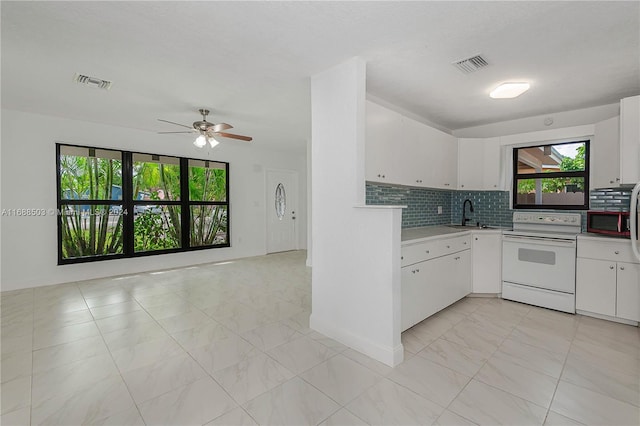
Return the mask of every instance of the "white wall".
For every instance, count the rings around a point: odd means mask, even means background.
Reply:
[[[365,192],[364,165],[365,111],[365,64],[356,58],[312,77],[312,236],[313,263],[312,276],[312,312],[310,324],[312,328],[371,357],[389,365],[396,365],[402,361],[403,353],[400,338],[400,242],[401,208],[363,207]]]
[[[613,117],[619,115],[620,109],[619,103],[613,104],[562,112],[552,113],[513,120],[466,128],[453,130],[452,134],[457,137],[472,138],[481,138],[510,135],[524,133],[549,130],[593,124]],[[553,119],[553,123],[548,126],[544,124],[545,119],[549,117]]]
[[[213,150],[209,148],[199,149],[192,144],[189,135],[159,135],[149,132],[2,109],[1,186],[2,208],[56,208],[55,142],[224,161],[230,163],[230,201],[231,247],[183,253],[57,266],[57,230],[55,217],[2,217],[1,229],[2,261],[1,290],[9,290],[189,265],[266,254],[265,170],[269,168],[297,170],[299,174],[300,221],[299,226],[299,247],[306,248],[307,229],[306,200],[306,158],[303,145],[299,154],[260,149],[259,137],[250,144],[237,141],[222,143]]]

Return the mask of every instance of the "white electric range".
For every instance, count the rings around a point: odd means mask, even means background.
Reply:
[[[503,232],[502,286],[502,298],[575,314],[575,291],[576,243],[577,236],[581,231],[581,215],[576,213],[516,212],[513,215],[513,230]]]

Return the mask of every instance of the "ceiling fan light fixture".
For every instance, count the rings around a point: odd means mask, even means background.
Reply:
[[[525,82],[507,82],[501,84],[495,88],[490,92],[490,97],[494,99],[507,99],[514,98],[520,95],[525,92],[530,88],[530,84]]]
[[[211,147],[212,148],[213,148],[219,144],[219,141],[212,136],[209,136],[206,138],[209,143]]]
[[[203,148],[207,143],[207,137],[204,135],[202,134],[198,136],[194,142],[194,145],[199,148]]]

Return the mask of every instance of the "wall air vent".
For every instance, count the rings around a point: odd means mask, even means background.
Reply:
[[[112,82],[105,80],[80,74],[74,74],[74,81],[80,84],[84,84],[93,87],[102,89],[107,90],[111,88]]]
[[[472,57],[453,62],[452,65],[459,69],[462,73],[467,74],[474,72],[489,65],[488,62],[479,54]]]

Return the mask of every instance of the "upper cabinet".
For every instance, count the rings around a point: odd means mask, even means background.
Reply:
[[[457,138],[367,100],[366,109],[365,177],[367,181],[410,186],[449,189],[455,189],[457,178]]]
[[[620,138],[619,133],[620,129],[619,120],[618,116],[596,123],[594,127],[594,137],[590,144],[590,160],[591,164],[590,169],[591,176],[590,187],[595,188],[609,187],[620,183]]]
[[[400,137],[403,116],[371,102],[366,102],[366,109],[365,175],[366,180],[370,181],[390,183],[398,183],[400,176],[396,174],[401,170],[402,151],[398,149],[398,143],[402,138]]]
[[[620,173],[621,183],[628,184],[634,184],[640,181],[640,96],[632,97],[621,99],[620,112]]]
[[[499,137],[481,139],[475,138],[462,138],[458,140],[458,189],[463,190],[504,190],[503,177],[503,168],[501,159],[502,151]]]

